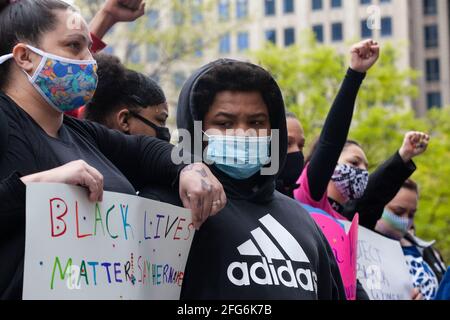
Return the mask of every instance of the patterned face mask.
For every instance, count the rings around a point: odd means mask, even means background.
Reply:
[[[360,169],[346,164],[341,164],[336,166],[334,173],[331,179],[339,192],[345,199],[347,201],[361,198],[362,197],[367,186],[369,174],[367,170]]]
[[[27,44],[28,49],[43,57],[33,76],[29,75],[25,72],[30,82],[39,93],[52,107],[61,112],[72,111],[88,103],[92,98],[96,89],[98,80],[97,73],[97,64],[95,60],[74,60],[50,54]],[[0,64],[12,58],[12,54],[0,57]]]

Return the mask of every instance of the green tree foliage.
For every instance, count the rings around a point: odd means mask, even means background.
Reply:
[[[193,63],[199,65],[205,51],[216,46],[219,40],[223,35],[233,31],[244,22],[230,19],[220,20],[217,16],[217,0],[146,0],[146,15],[133,22],[120,24],[114,27],[105,38],[107,43],[117,48],[126,47],[125,54],[121,57],[123,62],[128,67],[137,71],[144,72],[150,76],[159,78],[170,72],[176,71],[180,68],[179,64]],[[96,13],[104,2],[104,0],[76,0],[75,3],[81,8],[83,15],[89,19]],[[229,7],[231,16],[233,7]],[[137,56],[141,59],[132,59]],[[142,60],[137,62],[133,60]]]
[[[450,107],[430,110],[424,118],[417,118],[407,102],[417,97],[418,89],[413,83],[420,73],[411,69],[399,70],[396,64],[398,52],[392,45],[386,44],[382,49],[382,53],[378,62],[369,72],[363,84],[358,97],[350,137],[361,143],[368,157],[371,171],[400,148],[405,133],[412,130],[428,132],[431,136],[431,143],[426,153],[414,160],[419,168],[413,177],[420,185],[420,198],[416,221],[417,234],[426,239],[437,239],[437,246],[442,252],[448,263],[450,256]],[[348,66],[347,57],[340,54],[332,47],[317,45],[311,35],[307,35],[301,45],[284,48],[268,45],[263,49],[252,53],[253,60],[267,68],[274,76],[282,88],[287,108],[298,116],[304,126],[308,150],[319,135],[327,114]]]

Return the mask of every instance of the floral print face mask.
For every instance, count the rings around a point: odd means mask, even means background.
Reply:
[[[52,107],[61,112],[65,112],[74,110],[88,103],[92,98],[96,89],[98,80],[97,73],[97,64],[95,60],[74,60],[47,53],[34,47],[27,45],[28,49],[43,57],[33,76],[31,76],[25,72],[30,82],[39,93]],[[12,54],[0,57],[0,64],[12,58]]]

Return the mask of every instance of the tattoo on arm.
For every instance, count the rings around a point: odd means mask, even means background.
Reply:
[[[205,169],[203,168],[199,170],[196,170],[197,174],[198,173],[204,178],[208,177],[208,175]]]
[[[210,192],[212,188],[212,186],[205,181],[206,180],[201,179],[202,190],[205,191],[206,191]]]

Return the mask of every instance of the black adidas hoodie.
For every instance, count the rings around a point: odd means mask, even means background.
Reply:
[[[327,241],[307,212],[295,201],[275,191],[275,176],[257,176],[245,181],[234,180],[212,166],[211,170],[223,185],[228,199],[226,207],[214,217],[210,217],[195,234],[184,276],[181,298],[189,300],[206,299],[291,299],[295,300],[336,299],[345,299],[345,294],[338,267]],[[206,65],[193,74],[185,84],[180,95],[177,117],[178,129],[187,129],[193,137],[193,120],[202,121],[201,116],[193,103],[193,96],[199,78],[217,65],[237,62],[223,59]],[[271,128],[280,130],[280,167],[284,164],[287,152],[287,133],[284,102],[279,87],[273,79],[273,101],[266,101],[269,108],[275,108],[276,112],[271,111]],[[163,201],[168,201],[180,205],[179,200],[174,200],[174,195],[160,189],[142,190],[141,195]]]

